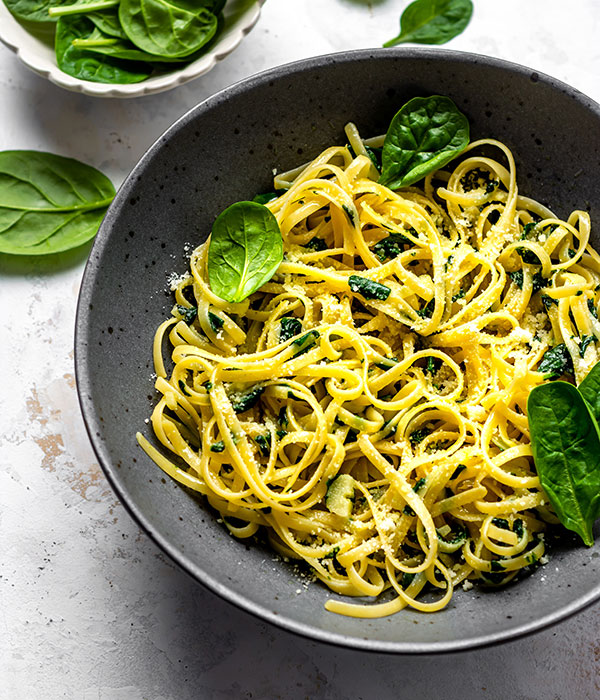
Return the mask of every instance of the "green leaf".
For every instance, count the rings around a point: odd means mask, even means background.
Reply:
[[[352,292],[360,294],[366,299],[386,300],[391,292],[390,287],[366,278],[356,275],[350,275],[348,279],[348,283]]]
[[[0,151],[0,252],[24,255],[35,255],[59,252],[81,245],[95,235],[107,208],[116,193],[114,187],[108,178],[94,168],[73,159],[37,151]]]
[[[84,38],[74,39],[72,43],[73,48],[93,54],[97,54],[124,61],[136,61],[156,64],[179,63],[188,60],[186,59],[160,57],[150,54],[138,48],[127,39],[122,39],[104,34],[97,26],[88,36]],[[148,72],[151,67],[147,67]]]
[[[243,413],[256,405],[265,390],[265,386],[260,385],[256,385],[244,393],[235,397],[237,398],[231,403],[235,413]]]
[[[279,340],[280,343],[285,342],[301,332],[302,326],[300,319],[293,317],[282,317],[280,321]]]
[[[121,61],[115,58],[94,53],[73,46],[73,41],[94,37],[103,36],[99,29],[89,19],[82,15],[73,15],[59,18],[56,31],[55,46],[58,67],[67,74],[79,79],[102,83],[109,83],[128,84],[140,82],[148,78],[152,72],[152,66],[143,62]]]
[[[206,3],[189,0],[121,0],[119,8],[119,18],[122,26],[130,41],[144,51],[161,57],[178,58],[189,56],[210,41],[216,32],[218,24],[217,17],[210,10],[206,9]]]
[[[118,15],[118,5],[117,7],[101,11],[91,13],[87,15],[88,17],[100,31],[109,36],[121,39],[126,40],[127,36],[124,31],[120,23]]]
[[[467,118],[458,109],[452,100],[445,96],[435,96],[413,98],[403,106],[393,118],[385,138],[382,154],[382,172],[379,182],[393,190],[413,184],[429,173],[442,167],[463,151],[469,142],[469,124]]]
[[[400,34],[384,44],[385,48],[402,43],[441,44],[446,43],[464,31],[471,18],[473,10],[472,0],[414,0],[404,11],[401,17],[400,28]]]
[[[265,206],[254,202],[239,202],[232,205],[218,216],[213,226],[208,254],[208,276],[210,286],[213,292],[226,301],[237,303],[245,299],[270,279],[276,271],[283,259],[283,246],[281,234],[276,218]]]
[[[56,20],[48,14],[50,8],[69,4],[74,0],[4,0],[4,3],[8,9],[18,20],[28,22],[54,23]]]
[[[541,484],[562,524],[569,529],[579,534],[586,545],[591,546],[593,542],[592,526],[600,514],[600,437],[598,433],[598,426],[583,397],[575,387],[567,382],[557,381],[537,386],[530,392],[527,408],[534,460]]]
[[[556,379],[564,375],[573,375],[574,371],[572,358],[565,344],[561,343],[545,352],[537,369],[539,373],[544,374],[546,379]]]
[[[600,362],[593,367],[578,387],[579,391],[588,405],[597,422],[600,422]]]

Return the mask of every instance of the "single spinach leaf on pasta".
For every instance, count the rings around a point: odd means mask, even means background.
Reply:
[[[588,405],[597,422],[600,422],[600,362],[593,367],[578,387],[579,391]]]
[[[532,390],[528,398],[527,409],[534,461],[541,484],[562,524],[569,529],[580,535],[584,543],[590,547],[593,543],[592,526],[600,514],[600,437],[597,423],[582,396],[574,386],[566,382],[557,381],[539,385]]]
[[[0,151],[0,252],[21,255],[38,255],[63,251],[80,245],[94,236],[109,204],[115,196],[115,188],[108,178],[94,168],[72,159],[48,153],[32,151]]]
[[[415,0],[402,13],[399,35],[385,43],[384,47],[388,47],[403,43],[438,44],[446,43],[464,31],[471,18],[473,10],[472,0]]]
[[[206,8],[204,3],[191,0],[121,0],[119,7],[119,19],[124,30],[131,42],[144,51],[161,57],[178,58],[188,56],[197,51],[213,37],[217,30],[218,22],[216,15]]]
[[[55,46],[58,67],[67,74],[79,79],[102,83],[111,83],[128,84],[140,82],[148,78],[153,70],[151,65],[143,62],[122,61],[112,57],[89,52],[73,45],[74,41],[102,35],[93,22],[83,15],[74,15],[59,18],[56,31]]]
[[[393,190],[413,184],[429,173],[444,166],[465,149],[469,142],[469,124],[465,115],[460,112],[452,100],[443,96],[435,96],[413,98],[402,107],[393,118],[385,138],[382,154],[382,172],[379,182]]]
[[[258,203],[245,201],[233,204],[218,216],[213,225],[208,254],[208,275],[210,287],[215,294],[226,301],[237,303],[245,299],[271,278],[283,260],[283,244],[280,230],[276,218],[267,207]]]

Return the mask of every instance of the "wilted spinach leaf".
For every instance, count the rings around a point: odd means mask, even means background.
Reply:
[[[386,300],[391,292],[390,287],[366,278],[356,275],[349,275],[348,282],[351,291],[361,294],[366,299]]]
[[[545,352],[539,365],[537,371],[545,375],[545,379],[556,379],[564,375],[573,375],[574,371],[572,358],[565,344],[561,343],[550,349]]]

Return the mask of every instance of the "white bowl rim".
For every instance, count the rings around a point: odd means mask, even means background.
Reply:
[[[124,98],[138,97],[155,94],[172,89],[191,81],[207,73],[220,61],[230,54],[257,23],[261,13],[261,8],[266,0],[254,0],[227,33],[219,38],[211,50],[196,60],[180,69],[134,84],[117,84],[97,83],[76,78],[65,73],[36,50],[39,41],[31,34],[31,41],[24,45],[19,39],[19,34],[27,31],[0,0],[0,41],[17,55],[24,65],[37,74],[47,79],[54,84],[68,90],[95,97]]]

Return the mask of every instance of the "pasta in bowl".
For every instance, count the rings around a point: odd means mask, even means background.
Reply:
[[[300,560],[334,593],[378,601],[358,604],[337,598],[326,601],[326,610],[354,617],[383,617],[408,606],[427,613],[446,607],[459,583],[499,586],[545,562],[545,531],[559,522],[534,465],[527,405],[531,389],[556,376],[582,381],[598,360],[600,256],[589,244],[590,216],[579,209],[562,221],[549,208],[519,193],[514,156],[504,143],[488,138],[437,151],[448,164],[437,168],[436,156],[425,159],[417,148],[409,177],[397,169],[398,130],[414,120],[412,136],[428,143],[446,122],[464,117],[446,97],[412,99],[396,116],[386,136],[363,141],[354,123],[346,125],[347,145],[329,147],[307,165],[274,178],[275,192],[257,197],[260,202],[234,205],[215,222],[212,237],[192,252],[189,273],[176,285],[172,317],[159,326],[155,340],[156,388],[162,396],[152,415],[152,427],[166,454],[138,434],[140,445],[172,478],[206,496],[232,535],[248,539],[265,527],[271,546],[284,557]],[[167,373],[161,354],[163,335],[168,333],[173,370]],[[467,123],[464,119],[445,139],[451,146]],[[436,600],[422,600],[422,590],[437,591]],[[237,260],[245,244],[246,259]]]
[[[392,568],[399,586],[417,605],[381,617],[380,604],[402,605],[386,570],[385,550],[355,558],[356,581],[368,595],[351,596],[344,567],[353,556],[347,524],[365,525],[365,543],[410,521],[401,567],[418,568],[429,550],[429,536],[401,500],[388,504],[384,479],[361,450],[368,440],[389,465],[416,464],[402,477],[427,508],[470,490],[477,478],[475,457],[456,462],[465,466],[453,480],[434,482],[426,472],[430,460],[452,462],[454,451],[464,454],[485,431],[482,410],[463,412],[461,402],[479,372],[490,371],[501,390],[521,365],[503,357],[503,345],[538,332],[537,361],[525,345],[529,397],[545,387],[567,386],[580,393],[593,374],[595,343],[585,338],[583,356],[561,347],[560,334],[543,340],[551,318],[540,299],[555,296],[549,313],[576,324],[581,340],[579,301],[597,301],[589,273],[580,295],[553,291],[559,280],[548,282],[547,272],[504,246],[497,257],[481,255],[475,236],[470,257],[447,263],[452,250],[442,227],[438,254],[435,215],[424,206],[427,179],[397,186],[376,181],[359,143],[378,164],[381,142],[365,138],[385,133],[398,107],[415,96],[449,94],[468,118],[471,133],[459,149],[492,136],[514,153],[518,193],[500,170],[459,187],[431,174],[435,204],[446,212],[470,198],[497,209],[484,227],[482,243],[513,192],[520,217],[512,229],[526,234],[517,248],[549,255],[553,266],[560,265],[564,242],[581,255],[561,276],[590,267],[585,219],[600,216],[596,178],[600,113],[592,101],[555,80],[500,61],[441,50],[388,49],[323,57],[276,69],[232,87],[195,107],[157,141],[123,184],[104,219],[83,278],[76,325],[76,373],[83,416],[97,457],[118,497],[147,534],[193,577],[228,601],[286,629],[320,640],[368,650],[415,653],[462,649],[518,636],[549,625],[593,602],[599,596],[597,544],[590,549],[568,530],[549,523],[550,505],[530,506],[531,519],[516,523],[524,512],[493,513],[481,538],[503,550],[493,555],[469,541],[474,558],[499,562],[527,539],[523,554],[550,558],[550,566],[493,590],[479,574],[496,583],[513,575],[514,569],[474,573],[461,581],[451,575],[453,595],[434,615],[423,614],[418,605],[443,602],[448,583],[436,565],[431,575]],[[195,488],[205,477],[157,439],[150,417],[163,397],[170,405],[162,414],[178,422],[178,402],[189,399],[204,423],[199,441],[207,445],[206,477],[225,493],[239,488],[225,465],[236,451],[249,449],[265,495],[280,505],[282,488],[272,477],[284,478],[299,500],[281,517],[278,507],[250,508],[235,496],[240,513],[222,518],[209,504],[228,509],[230,503],[169,478],[139,448],[136,431]],[[301,171],[331,147],[338,150],[326,163],[353,184],[368,180],[374,191],[360,196],[378,216],[386,217],[398,194],[407,200],[404,217],[420,215],[417,238],[405,225],[374,235],[375,223],[360,227],[375,261],[355,256],[353,267],[330,246],[338,245],[320,214],[291,201]],[[487,453],[497,469],[513,478],[534,478],[532,457],[511,454],[504,439],[527,446],[527,436],[511,423],[527,409],[517,385],[504,413],[497,411]],[[270,237],[243,277],[223,263],[219,247],[241,213],[253,227],[259,219]],[[323,582],[308,583],[312,567],[290,557],[290,544],[310,540],[295,534],[305,514],[298,504],[320,512],[323,541],[315,561],[347,590],[333,591]],[[448,571],[455,568],[474,525],[453,517],[449,511],[431,516],[438,541],[435,556]],[[458,345],[435,343],[448,330],[472,323],[473,304],[491,283],[488,306],[477,311],[488,323],[474,328],[473,337],[482,344],[481,367],[466,368]],[[413,390],[439,412],[412,415],[409,422],[389,424],[390,434],[373,443],[377,425],[400,411],[391,402],[405,400]],[[489,159],[511,172],[504,150],[488,142],[435,167],[448,176],[470,158]],[[346,243],[354,245],[357,222],[322,189],[318,197],[305,190],[311,206],[330,206],[333,225],[351,233]],[[322,505],[311,505],[292,469],[309,449]],[[171,354],[201,338],[197,356],[206,368],[175,377]],[[502,299],[520,300],[547,325],[539,330],[514,309],[491,309],[503,273]],[[211,402],[222,400],[246,434],[245,440],[232,445]],[[327,402],[343,404],[331,431],[311,422],[308,392],[325,415]],[[158,326],[171,320],[156,348],[164,363],[163,391],[154,387],[152,347]],[[295,283],[285,311],[267,320],[284,283],[280,265]],[[387,299],[369,299],[359,292],[379,286],[408,314],[403,320],[389,316]],[[379,615],[366,619],[330,612],[328,600]],[[188,428],[165,423],[167,440],[189,440]],[[232,407],[253,387],[257,403],[243,414]],[[534,210],[526,195],[552,210],[562,225],[553,231],[544,210]],[[545,376],[570,363],[578,374],[555,381]],[[504,486],[504,496],[536,494],[534,483],[526,487]],[[350,458],[337,468],[332,451],[340,442]],[[389,396],[375,381],[397,382],[400,396]],[[453,508],[468,510],[493,498],[469,493],[475,500]],[[215,373],[217,392],[207,391],[201,373]],[[302,385],[289,396],[274,385],[290,381]],[[437,445],[428,431],[447,432],[446,445]],[[232,537],[228,527],[248,532],[259,527],[251,538]],[[243,367],[242,356],[259,353],[255,367]],[[365,390],[379,402],[366,415]],[[325,168],[312,179],[333,181],[332,171]],[[386,205],[375,194],[386,187],[393,195]],[[458,385],[452,362],[463,375],[462,394],[455,393]],[[448,326],[439,334],[422,330],[431,323]],[[265,195],[248,207],[246,201],[275,188],[276,199]],[[328,311],[315,297],[334,295]],[[190,449],[203,460],[202,445],[189,441]],[[397,291],[408,286],[399,275],[413,284],[413,296]],[[465,270],[479,264],[480,282]],[[350,118],[361,132],[343,131]],[[426,518],[416,499],[409,508]],[[349,304],[354,326],[341,313]],[[273,182],[272,170],[289,175]],[[314,456],[322,435],[327,446]],[[442,540],[457,552],[441,552]],[[212,243],[201,247],[212,228]],[[498,401],[490,395],[489,413]]]

